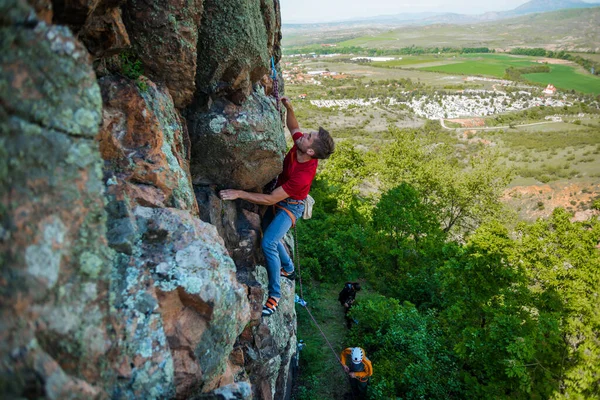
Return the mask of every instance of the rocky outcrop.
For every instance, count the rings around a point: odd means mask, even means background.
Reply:
[[[0,339],[0,389],[4,398],[29,397],[57,399],[82,398],[106,398],[105,385],[114,382],[115,374],[103,368],[113,344],[113,326],[109,313],[109,292],[112,251],[107,247],[101,161],[94,138],[102,118],[100,92],[85,49],[73,36],[68,29],[39,22],[24,3],[14,1],[2,4],[0,34],[0,81],[7,83],[0,85],[0,238],[0,301],[2,305]]]
[[[285,148],[282,119],[272,100],[257,83],[268,70],[271,56],[280,57],[279,1],[252,2],[236,0],[157,3],[113,0],[50,1],[0,0],[0,81],[0,150],[0,297],[2,304],[0,338],[0,390],[6,398],[189,399],[280,399],[289,396],[289,364],[296,347],[292,282],[282,282],[283,298],[277,314],[265,320],[260,314],[268,286],[259,248],[261,209],[248,203],[220,201],[216,189],[228,186],[259,190],[279,173]],[[102,74],[97,81],[93,68]]]
[[[279,51],[280,25],[280,18],[276,13],[279,2],[267,0],[256,1],[250,0],[205,0],[203,21],[200,32],[198,50],[198,67],[196,83],[199,90],[196,101],[201,106],[206,104],[209,97],[226,97],[236,104],[241,105],[252,92],[254,83],[258,82],[269,69],[271,56],[276,56],[275,62],[279,63],[280,53],[274,53],[275,50]]]
[[[235,267],[214,227],[199,220],[187,211],[168,208],[151,208],[136,206],[128,215],[134,222],[132,230],[135,244],[131,255],[120,253],[118,266],[115,270],[113,291],[115,314],[122,323],[119,337],[127,356],[118,363],[123,366],[120,375],[122,382],[119,386],[121,398],[188,398],[197,391],[208,391],[233,382],[222,377],[232,368],[229,359],[236,339],[250,319],[248,300],[245,288],[236,281]]]
[[[144,66],[145,74],[153,80],[159,82],[164,82],[168,88],[177,108],[182,108],[189,104],[193,97],[195,90],[195,84],[198,35],[203,8],[203,0],[181,1],[183,0],[155,1],[129,0],[125,6],[126,14],[126,26],[132,40],[135,53]]]
[[[97,58],[105,57],[117,54],[131,46],[130,37],[123,23],[121,8],[111,8],[104,11],[95,10],[94,14],[86,20],[82,28],[79,35],[89,51],[93,55]]]
[[[108,169],[115,172],[115,183],[123,187],[119,192],[133,203],[150,207],[173,207],[198,213],[189,173],[189,163],[190,145],[187,130],[174,106],[168,91],[158,88],[152,81],[144,80],[142,90],[137,83],[123,77],[106,76],[99,80],[104,103],[103,112],[103,124],[97,137],[103,159],[110,163]]]
[[[261,220],[259,207],[246,202],[229,202],[223,201],[217,196],[215,187],[195,185],[194,189],[199,208],[199,215],[202,220],[215,226],[219,234],[223,239],[230,254],[239,270],[253,269],[255,265],[260,264],[261,260],[258,250],[261,232]]]
[[[256,305],[253,311],[253,317],[260,323],[242,333],[239,340],[245,351],[250,379],[253,385],[254,399],[270,399],[289,398],[288,384],[290,379],[290,364],[296,351],[296,315],[294,305],[294,284],[286,278],[281,281],[282,295],[277,312],[270,317],[260,319],[260,313],[268,294],[262,288],[266,288],[268,280],[266,271],[262,266],[255,270],[253,277],[260,286],[251,286],[251,303]]]
[[[91,55],[95,59],[117,54],[131,46],[129,36],[122,21],[122,13],[119,7],[123,0],[56,0],[52,2],[53,7],[53,21],[58,24],[69,26],[76,35],[86,46]],[[34,0],[38,4],[45,0]]]
[[[240,107],[225,98],[217,98],[208,112],[197,112],[188,115],[190,136],[192,144],[191,172],[194,184],[217,184],[228,187],[259,190],[281,172],[285,147],[282,120],[271,98],[265,96],[261,86],[257,84],[257,89]]]

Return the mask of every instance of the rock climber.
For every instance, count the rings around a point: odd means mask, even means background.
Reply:
[[[283,170],[278,177],[274,190],[269,194],[247,192],[242,190],[229,189],[220,191],[220,197],[224,200],[242,199],[258,205],[274,205],[267,210],[263,222],[263,230],[262,247],[266,261],[269,281],[268,288],[268,299],[263,307],[262,316],[270,316],[276,311],[281,294],[280,289],[280,275],[292,280],[296,277],[293,263],[282,242],[283,237],[302,215],[304,210],[304,204],[317,170],[318,160],[328,158],[334,151],[334,141],[328,132],[321,127],[316,131],[304,133],[300,130],[291,102],[288,97],[282,97],[281,101],[287,111],[286,124],[292,136],[294,145],[284,158]]]
[[[343,350],[340,357],[341,362],[346,373],[348,373],[350,377],[352,391],[355,398],[362,399],[366,398],[368,382],[373,373],[372,365],[370,361],[366,356],[365,351],[359,347],[354,347]]]

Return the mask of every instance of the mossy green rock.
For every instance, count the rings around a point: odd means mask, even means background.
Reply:
[[[3,16],[0,28],[0,222],[0,258],[2,262],[0,273],[1,328],[0,339],[0,388],[3,398],[38,397],[53,399],[95,398],[108,397],[106,389],[117,377],[108,367],[112,330],[108,301],[109,274],[113,252],[107,247],[101,161],[95,137],[101,120],[101,103],[100,92],[85,49],[66,28],[48,25],[35,19],[35,13],[17,1],[1,1],[0,12]],[[12,10],[5,14],[5,6]]]
[[[252,85],[260,80],[269,71],[271,55],[280,56],[273,52],[275,42],[280,33],[275,6],[279,2],[246,0],[204,0],[204,11],[198,43],[198,56],[196,82],[198,90],[205,95],[226,96],[236,104],[240,104],[252,93]]]
[[[217,99],[207,113],[197,112],[188,116],[188,125],[192,147],[190,167],[193,184],[211,184],[240,189],[260,189],[281,172],[286,146],[281,116],[275,107],[274,101],[259,88],[240,107],[224,98]]]
[[[191,102],[195,89],[198,33],[203,9],[203,0],[179,1],[181,0],[154,1],[131,0],[126,2],[124,18],[126,27],[133,44],[133,48],[138,58],[144,66],[144,73],[156,82],[164,82],[168,88],[177,108],[182,108]]]
[[[102,120],[100,94],[86,49],[80,44],[66,27],[53,26],[34,20],[18,29],[11,26],[0,27],[0,63],[1,67],[0,96],[3,101],[3,108],[12,114],[42,127],[77,136],[94,137]]]

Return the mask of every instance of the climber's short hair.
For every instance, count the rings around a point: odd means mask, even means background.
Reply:
[[[314,155],[313,158],[320,159],[327,159],[333,153],[335,149],[335,145],[333,139],[327,130],[321,127],[319,127],[318,135],[317,139],[313,142],[311,147],[314,151]]]

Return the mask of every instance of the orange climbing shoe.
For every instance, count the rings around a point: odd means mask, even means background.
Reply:
[[[284,277],[293,281],[296,277],[295,270],[291,272],[286,272],[282,267],[280,271],[280,276]]]
[[[278,300],[273,297],[269,297],[267,301],[263,307],[262,314],[262,316],[269,316],[273,314],[277,309],[278,304]]]

